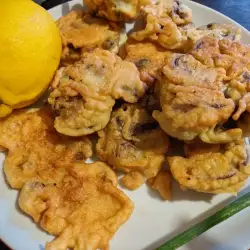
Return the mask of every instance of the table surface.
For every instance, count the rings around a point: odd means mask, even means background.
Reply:
[[[233,19],[243,26],[249,30],[250,30],[249,14],[250,12],[250,0],[196,0],[194,1],[210,7],[221,12],[222,13]],[[67,2],[67,0],[49,0],[45,1],[41,0],[36,0],[36,2],[40,3],[47,9],[51,8],[62,3]],[[7,248],[0,240],[0,249],[3,250],[7,250],[10,248]]]

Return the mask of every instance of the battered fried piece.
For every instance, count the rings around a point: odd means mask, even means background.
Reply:
[[[168,159],[171,171],[174,177],[179,183],[184,188],[192,189],[199,192],[214,193],[216,194],[221,193],[231,193],[236,194],[242,188],[250,173],[250,166],[248,162],[248,157],[244,143],[240,142],[227,145],[225,147],[221,152],[215,152],[207,150],[207,152],[202,152],[191,155],[188,159],[181,157],[169,157]]]
[[[145,6],[142,10],[142,15],[145,21],[145,29],[136,32],[131,35],[135,40],[140,41],[147,39],[158,43],[162,46],[167,49],[175,49],[183,47],[187,42],[187,38],[185,35],[187,28],[185,25],[191,23],[192,17],[192,11],[186,6],[176,1],[170,0],[165,1],[161,1],[158,3]],[[180,24],[182,26],[176,26]]]
[[[250,89],[250,49],[249,45],[244,45],[238,42],[233,42],[227,39],[219,41],[215,38],[211,37],[207,37],[198,41],[191,52],[193,56],[204,64],[208,65],[210,67],[214,67],[223,69],[225,73],[224,76],[224,80],[227,85],[225,92],[227,96],[231,98],[239,108],[233,116],[233,120],[238,120],[241,115],[244,111],[250,111],[250,99],[249,95]]]
[[[242,138],[242,131],[240,128],[236,128],[228,129],[218,127],[214,127],[214,128],[209,129],[206,131],[202,132],[199,136],[199,137],[203,142],[212,144],[221,143],[226,143],[231,142],[238,139]]]
[[[86,51],[90,51],[97,47],[108,50],[114,53],[118,53],[120,33],[120,28],[114,23],[110,23],[107,21],[84,12],[83,10],[73,10],[66,15],[60,18],[57,22],[60,32],[62,39],[63,49],[62,53],[61,64],[66,65],[71,64],[81,59],[82,54]]]
[[[224,39],[225,38],[229,39],[233,41],[240,41],[241,37],[241,29],[233,25],[229,24],[222,24],[213,23],[197,28],[195,28],[195,26],[191,24],[183,26],[178,26],[179,32],[181,33],[181,37],[180,42],[175,45],[174,47],[185,53],[189,52],[194,46],[197,42],[199,40],[203,38],[204,37],[214,37],[218,40]]]
[[[57,115],[54,125],[58,132],[67,135],[74,136],[78,136],[90,134],[102,129],[106,126],[110,118],[110,115],[116,99],[120,98],[131,103],[137,102],[139,98],[143,96],[147,87],[140,79],[138,71],[134,64],[123,60],[119,57],[107,51],[96,49],[90,53],[84,53],[81,61],[67,67],[59,69],[52,83],[53,92],[50,94],[49,101]]]
[[[230,80],[228,83],[226,91],[226,95],[228,96],[235,101],[238,105],[242,106],[240,112],[237,116],[236,119],[238,119],[242,112],[244,110],[248,107],[246,106],[249,105],[248,94],[250,91],[250,72],[249,70],[245,68],[239,75]],[[243,107],[242,105],[243,103]]]
[[[25,213],[29,215],[48,233],[57,236],[54,240],[46,245],[46,250],[55,250],[79,249],[83,250],[92,249],[108,249],[109,242],[115,233],[129,218],[132,213],[134,207],[132,201],[120,190],[116,186],[117,182],[117,178],[115,174],[106,164],[100,162],[96,162],[92,164],[74,164],[62,178],[58,181],[45,181],[38,179],[34,179],[27,182],[24,186],[20,194],[18,202],[20,207]]]
[[[97,15],[101,17],[107,18],[108,20],[121,22],[135,20],[138,15],[141,7],[144,6],[151,4],[155,4],[155,3],[160,1],[158,0],[104,0],[85,0],[84,3],[85,4]],[[169,2],[173,2],[173,0],[168,0]]]
[[[132,39],[131,39],[125,44],[126,55],[124,59],[131,62],[135,64],[140,72],[140,77],[143,82],[145,82],[150,85],[155,82],[156,79],[159,78],[160,72],[162,68],[167,57],[171,55],[171,52],[165,50],[156,44],[151,42],[137,42]]]
[[[198,41],[195,45],[193,49],[190,53],[198,60],[209,67],[213,67],[222,68],[226,71],[226,75],[225,80],[231,80],[241,75],[245,70],[249,69],[250,65],[250,49],[249,45],[244,45],[239,42],[235,42],[228,40],[230,39],[225,39],[219,40],[214,37],[204,37]]]
[[[183,54],[173,53],[166,61],[165,65],[162,71],[166,79],[176,85],[187,87],[196,87],[203,88],[211,90],[219,90],[223,88],[223,87],[217,72],[215,69],[211,69],[203,65],[192,56]]]
[[[225,39],[232,42],[237,42],[241,40],[241,29],[231,24],[210,23],[210,24],[201,27],[196,29],[190,30],[187,31],[187,35],[190,41],[189,44],[195,47],[195,43],[197,43],[200,39],[210,37],[216,39],[217,41],[221,40],[225,40]]]
[[[241,29],[238,27],[234,25],[230,24],[210,23],[210,24],[203,26],[197,29],[197,33],[201,36],[192,39],[190,36],[190,38],[196,42],[203,37],[209,36],[214,37],[218,40],[227,39],[231,41],[240,41],[241,39]]]
[[[232,114],[234,110],[234,102],[230,99],[226,99],[222,91],[220,91],[222,84],[218,79],[216,70],[207,68],[197,61],[190,55],[177,54],[173,54],[172,58],[168,59],[167,63],[163,68],[164,77],[161,81],[160,88],[160,99],[162,111],[154,111],[153,116],[159,123],[162,129],[168,134],[181,140],[192,140],[203,132],[203,134],[215,129],[216,125],[225,123]],[[238,139],[241,135],[241,133],[230,133],[227,138],[234,139]],[[227,137],[225,135],[220,137],[224,140]],[[232,138],[232,134],[236,136],[236,138]],[[212,136],[211,133],[206,136]]]
[[[149,186],[158,191],[163,199],[165,200],[169,200],[171,199],[172,185],[172,178],[170,172],[165,170],[161,170],[157,175],[157,176],[149,180],[148,181]]]
[[[4,163],[4,170],[8,183],[14,188],[22,188],[25,182],[34,177],[39,177],[47,181],[60,179],[65,172],[64,166],[71,164],[73,162],[82,161],[92,156],[92,142],[86,137],[81,137],[73,139],[61,135],[56,132],[53,126],[53,118],[52,114],[48,108],[44,108],[40,110],[20,110],[13,113],[5,119],[0,120],[0,145],[9,151]]]
[[[176,13],[174,10],[177,8],[175,6],[171,12],[170,7],[168,0],[166,4],[161,2],[157,5],[152,5],[146,6],[143,10],[143,14],[146,24],[144,30],[137,32],[132,35],[136,40],[140,41],[144,40],[148,38],[153,41],[155,41],[165,48],[170,49],[180,49],[184,51],[188,51],[197,41],[203,37],[208,36],[214,37],[219,40],[225,38],[229,39],[233,41],[239,41],[241,37],[241,29],[233,25],[229,24],[220,24],[212,23],[202,27],[198,28],[191,24],[192,18],[191,10],[190,12],[187,7],[184,8],[185,10],[180,16],[185,19],[176,19],[172,13]]]
[[[122,179],[123,185],[130,189],[134,190],[144,183],[148,179],[155,177],[162,167],[169,144],[169,140],[166,134],[160,129],[156,123],[144,108],[139,107],[138,105],[124,104],[122,107],[113,112],[110,122],[106,128],[98,133],[100,137],[96,146],[97,154],[102,160],[110,164],[113,168],[122,170],[123,172],[127,173]]]
[[[203,27],[197,28],[192,24],[192,11],[188,7],[183,4],[181,4],[177,1],[161,1],[158,3],[145,6],[142,10],[142,16],[144,19],[145,24],[145,28],[132,34],[132,36],[135,40],[142,41],[146,39],[156,42],[162,46],[167,49],[177,49],[181,50],[186,51],[196,43],[200,39],[205,36],[209,36],[216,37],[216,39],[221,39],[225,38],[229,39],[233,41],[239,41],[241,36],[241,30],[238,28],[230,24],[215,24],[213,23]]]
[[[182,34],[187,37],[187,42],[185,45],[184,51],[187,52],[194,47],[197,42],[201,39],[205,37],[212,37],[216,39],[217,40],[227,39],[233,41],[240,41],[241,37],[241,29],[231,24],[210,23],[210,24],[198,28],[192,27],[188,27]]]
[[[104,17],[108,19],[108,20],[117,21],[124,21],[134,19],[137,17],[139,10],[139,0],[119,0],[121,1],[115,0],[106,0],[108,1],[100,0],[85,0],[84,3],[92,10],[97,13],[98,16]]]
[[[151,4],[149,4],[143,8],[145,12],[151,13],[152,14],[156,16],[162,16],[167,15],[172,19],[175,24],[179,25],[183,25],[188,24],[192,22],[192,10],[187,6],[183,4],[182,4],[177,0],[166,0],[164,1],[159,1],[155,3]]]
[[[233,115],[233,119],[236,120],[238,120],[242,114],[246,111],[250,113],[250,92],[244,95],[243,96],[239,101],[239,106],[237,112]]]

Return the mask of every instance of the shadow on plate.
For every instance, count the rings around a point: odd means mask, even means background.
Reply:
[[[173,179],[172,198],[172,202],[176,202],[185,200],[194,201],[206,201],[204,202],[210,203],[214,196],[215,196],[214,194],[197,192],[192,190],[185,190],[181,189],[179,184],[174,180]]]
[[[171,200],[169,201],[165,201],[162,199],[161,198],[159,192],[155,190],[148,186],[147,187],[147,191],[149,196],[159,201],[168,202],[176,202],[185,200],[192,201],[203,201],[209,203],[210,203],[215,195],[213,194],[205,193],[201,193],[190,190],[182,190],[179,185],[174,179],[172,185],[172,189]]]

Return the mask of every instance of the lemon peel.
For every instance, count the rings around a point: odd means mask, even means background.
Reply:
[[[0,104],[0,118],[4,117],[8,115],[12,112],[13,109],[10,107],[4,104]]]
[[[47,11],[32,1],[28,0],[9,0],[7,1],[0,1],[0,59],[0,106],[0,117],[8,115],[12,109],[20,108],[31,104],[37,100],[47,89],[58,67],[60,60],[62,47],[60,33],[55,22]]]

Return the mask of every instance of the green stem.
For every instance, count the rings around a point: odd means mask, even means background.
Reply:
[[[195,238],[208,230],[214,226],[229,218],[230,217],[244,209],[250,206],[250,192],[248,192],[248,193],[239,198],[228,205],[224,208],[214,214],[201,222],[193,226],[187,230],[173,238],[158,248],[156,249],[159,250],[174,250]]]

